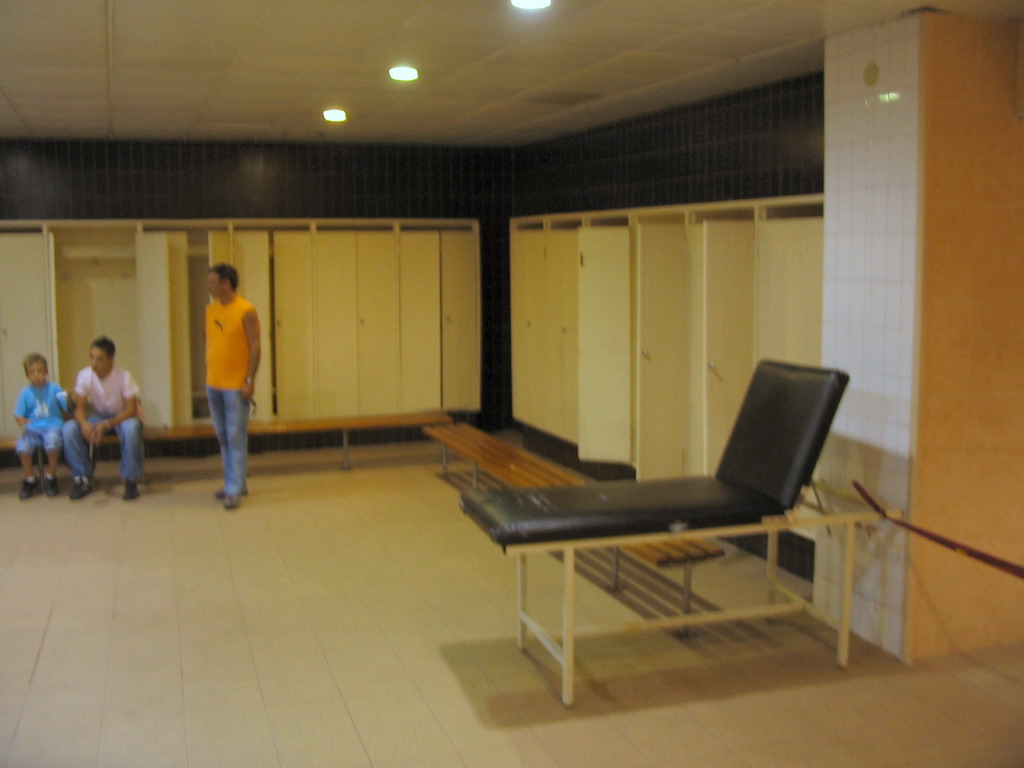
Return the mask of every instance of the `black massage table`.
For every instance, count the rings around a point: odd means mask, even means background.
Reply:
[[[573,700],[574,640],[579,635],[643,629],[667,629],[806,611],[838,630],[837,664],[845,667],[848,657],[855,526],[878,519],[871,512],[796,518],[788,516],[811,477],[849,377],[842,371],[763,361],[757,366],[715,476],[651,481],[615,481],[568,487],[475,491],[462,494],[461,507],[505,552],[518,556],[518,642],[521,649],[529,629],[562,666],[562,702],[568,706]],[[720,611],[632,621],[625,624],[587,628],[575,627],[573,604],[576,551],[668,540],[740,536],[767,533],[769,604]],[[818,525],[839,526],[845,533],[843,601],[838,621],[778,583],[776,560],[779,531]],[[527,610],[526,555],[539,552],[560,553],[563,561],[563,604],[560,637],[544,628]]]

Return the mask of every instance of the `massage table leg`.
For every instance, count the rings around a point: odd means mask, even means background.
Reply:
[[[574,642],[575,638],[574,615],[575,561],[575,548],[569,547],[563,551],[563,613],[561,645],[562,649],[561,665],[562,669],[562,704],[568,707],[573,704],[574,660]]]
[[[778,531],[773,530],[767,532],[766,571],[766,575],[768,587],[768,600],[769,604],[774,604],[776,595],[775,589],[778,579]]]
[[[520,553],[517,557],[517,646],[520,651],[524,650],[525,644],[527,626],[523,618],[527,608],[527,555]]]
[[[851,523],[845,525],[844,538],[843,598],[838,629],[837,656],[837,664],[841,667],[846,667],[848,659],[851,623],[853,585],[854,575],[856,527]]]

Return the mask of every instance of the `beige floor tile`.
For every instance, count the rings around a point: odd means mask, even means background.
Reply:
[[[73,505],[66,497],[18,502],[18,470],[0,470],[0,764],[4,768],[217,767],[344,766],[348,768],[674,768],[694,764],[704,768],[944,766],[1018,767],[1024,746],[1024,649],[1017,646],[908,666],[857,640],[847,670],[834,666],[834,633],[806,617],[699,628],[683,638],[660,633],[591,637],[578,642],[575,707],[559,704],[559,668],[533,638],[521,654],[515,642],[515,559],[503,555],[458,509],[456,488],[438,477],[436,448],[420,445],[353,447],[353,471],[340,472],[340,450],[252,455],[249,495],[238,512],[226,513],[210,496],[219,485],[217,459],[164,459],[149,461],[143,498],[128,505],[119,499],[115,465],[100,465],[100,491]],[[727,556],[697,568],[695,586],[703,604],[731,605],[760,595],[758,560],[729,548]],[[562,566],[548,556],[530,563],[531,610],[558,624]],[[578,619],[599,624],[633,615],[600,585],[578,578]]]

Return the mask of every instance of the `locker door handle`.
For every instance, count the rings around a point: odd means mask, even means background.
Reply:
[[[650,359],[650,353],[649,349],[642,349],[641,352],[642,357],[646,359]]]

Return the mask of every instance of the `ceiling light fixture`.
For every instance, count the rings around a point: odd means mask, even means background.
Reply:
[[[512,5],[517,8],[524,10],[538,10],[546,8],[551,5],[551,0],[510,0]]]
[[[323,111],[323,118],[329,122],[342,122],[347,120],[347,115],[345,111],[340,109],[327,109]]]
[[[397,66],[390,69],[389,72],[391,78],[397,81],[413,81],[418,79],[419,75],[417,69],[409,66]]]

